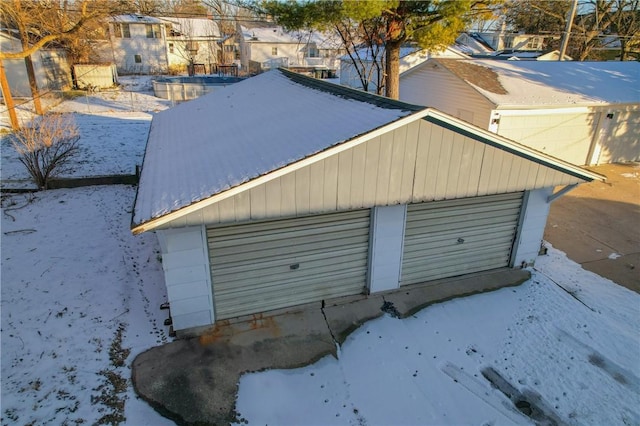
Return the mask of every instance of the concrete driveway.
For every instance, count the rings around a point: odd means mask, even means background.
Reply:
[[[640,163],[605,164],[588,168],[607,177],[607,182],[593,182],[581,185],[553,202],[543,238],[557,248],[565,252],[569,258],[582,265],[584,269],[594,272],[634,291],[640,293]]]

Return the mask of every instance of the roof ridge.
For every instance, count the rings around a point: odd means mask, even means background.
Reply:
[[[278,71],[291,80],[297,83],[307,87],[329,93],[335,96],[371,104],[381,108],[390,109],[398,109],[410,111],[420,111],[425,109],[425,107],[396,100],[345,86],[339,85],[304,75],[282,68],[278,68]]]

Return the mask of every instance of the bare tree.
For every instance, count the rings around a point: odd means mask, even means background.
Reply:
[[[0,4],[0,23],[3,27],[17,30],[22,42],[22,50],[18,52],[12,52],[0,51],[0,61],[7,59],[24,59],[26,64],[32,93],[35,103],[36,113],[42,113],[42,109],[39,103],[39,92],[31,63],[30,56],[44,47],[51,46],[65,47],[65,42],[78,37],[80,32],[88,24],[117,13],[126,13],[129,9],[120,2],[108,0],[79,0],[74,2],[64,1],[14,0],[2,0]],[[10,91],[2,92],[8,108],[13,108],[13,101]],[[20,124],[16,121],[12,121],[12,128],[17,129]],[[0,74],[0,78],[6,77]]]
[[[12,143],[19,155],[21,161],[36,184],[41,189],[47,189],[51,179],[68,170],[69,163],[78,150],[78,142],[80,138],[80,134],[71,114],[58,114],[50,113],[37,118],[28,125],[23,127],[14,133]]]

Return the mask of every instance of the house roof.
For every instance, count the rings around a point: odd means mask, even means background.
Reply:
[[[140,224],[202,200],[334,146],[414,113],[422,108],[356,91],[282,70],[275,70],[245,80],[157,114],[153,119],[149,135],[133,220],[134,224]]]
[[[460,50],[459,45],[446,46],[442,51],[425,49],[415,46],[411,46],[401,47],[400,52],[400,72],[403,72],[423,62],[432,57],[443,57],[465,59],[471,58]],[[367,48],[362,48],[357,50],[358,57],[363,61],[372,61],[374,58],[373,52]],[[385,50],[381,46],[376,55],[378,60],[382,60]],[[351,61],[350,55],[344,55],[339,59],[347,61]]]
[[[330,34],[326,34],[316,31],[285,31],[281,26],[253,26],[251,27],[241,26],[241,30],[245,41],[251,43],[265,43],[302,44],[315,44],[318,48],[327,49],[339,49],[342,43],[334,36]]]
[[[133,232],[149,230],[210,204],[216,199],[249,187],[264,177],[288,173],[291,168],[335,152],[420,119],[424,119],[500,149],[588,181],[601,178],[600,176],[533,150],[434,110],[400,102],[279,69],[271,71],[235,84],[157,114],[152,121],[132,221]]]
[[[162,20],[154,17],[134,14],[127,14],[123,15],[119,15],[112,17],[112,22],[125,23],[132,23],[153,24],[162,24],[163,22]]]
[[[640,63],[634,61],[620,62],[528,61],[462,60],[438,59],[430,60],[441,65],[453,74],[473,87],[495,105],[503,107],[524,107],[528,106],[549,107],[583,106],[617,104],[640,104]]]
[[[220,32],[217,23],[210,19],[206,18],[190,18],[168,17],[159,17],[164,22],[173,25],[174,30],[186,37],[201,37],[205,38],[220,37]]]

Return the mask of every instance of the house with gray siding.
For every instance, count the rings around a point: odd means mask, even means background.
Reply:
[[[640,62],[612,62],[455,60],[433,58],[400,75],[400,99],[406,102],[433,107],[480,127],[517,141],[537,150],[577,165],[592,165],[640,160]]]
[[[379,293],[438,279],[500,268],[514,268],[533,264],[538,254],[551,201],[570,187],[604,177],[532,149],[437,110],[396,101],[308,77],[278,68],[154,115],[152,122],[132,218],[132,233],[155,232],[159,240],[173,326],[180,334],[223,320],[351,295]]]

